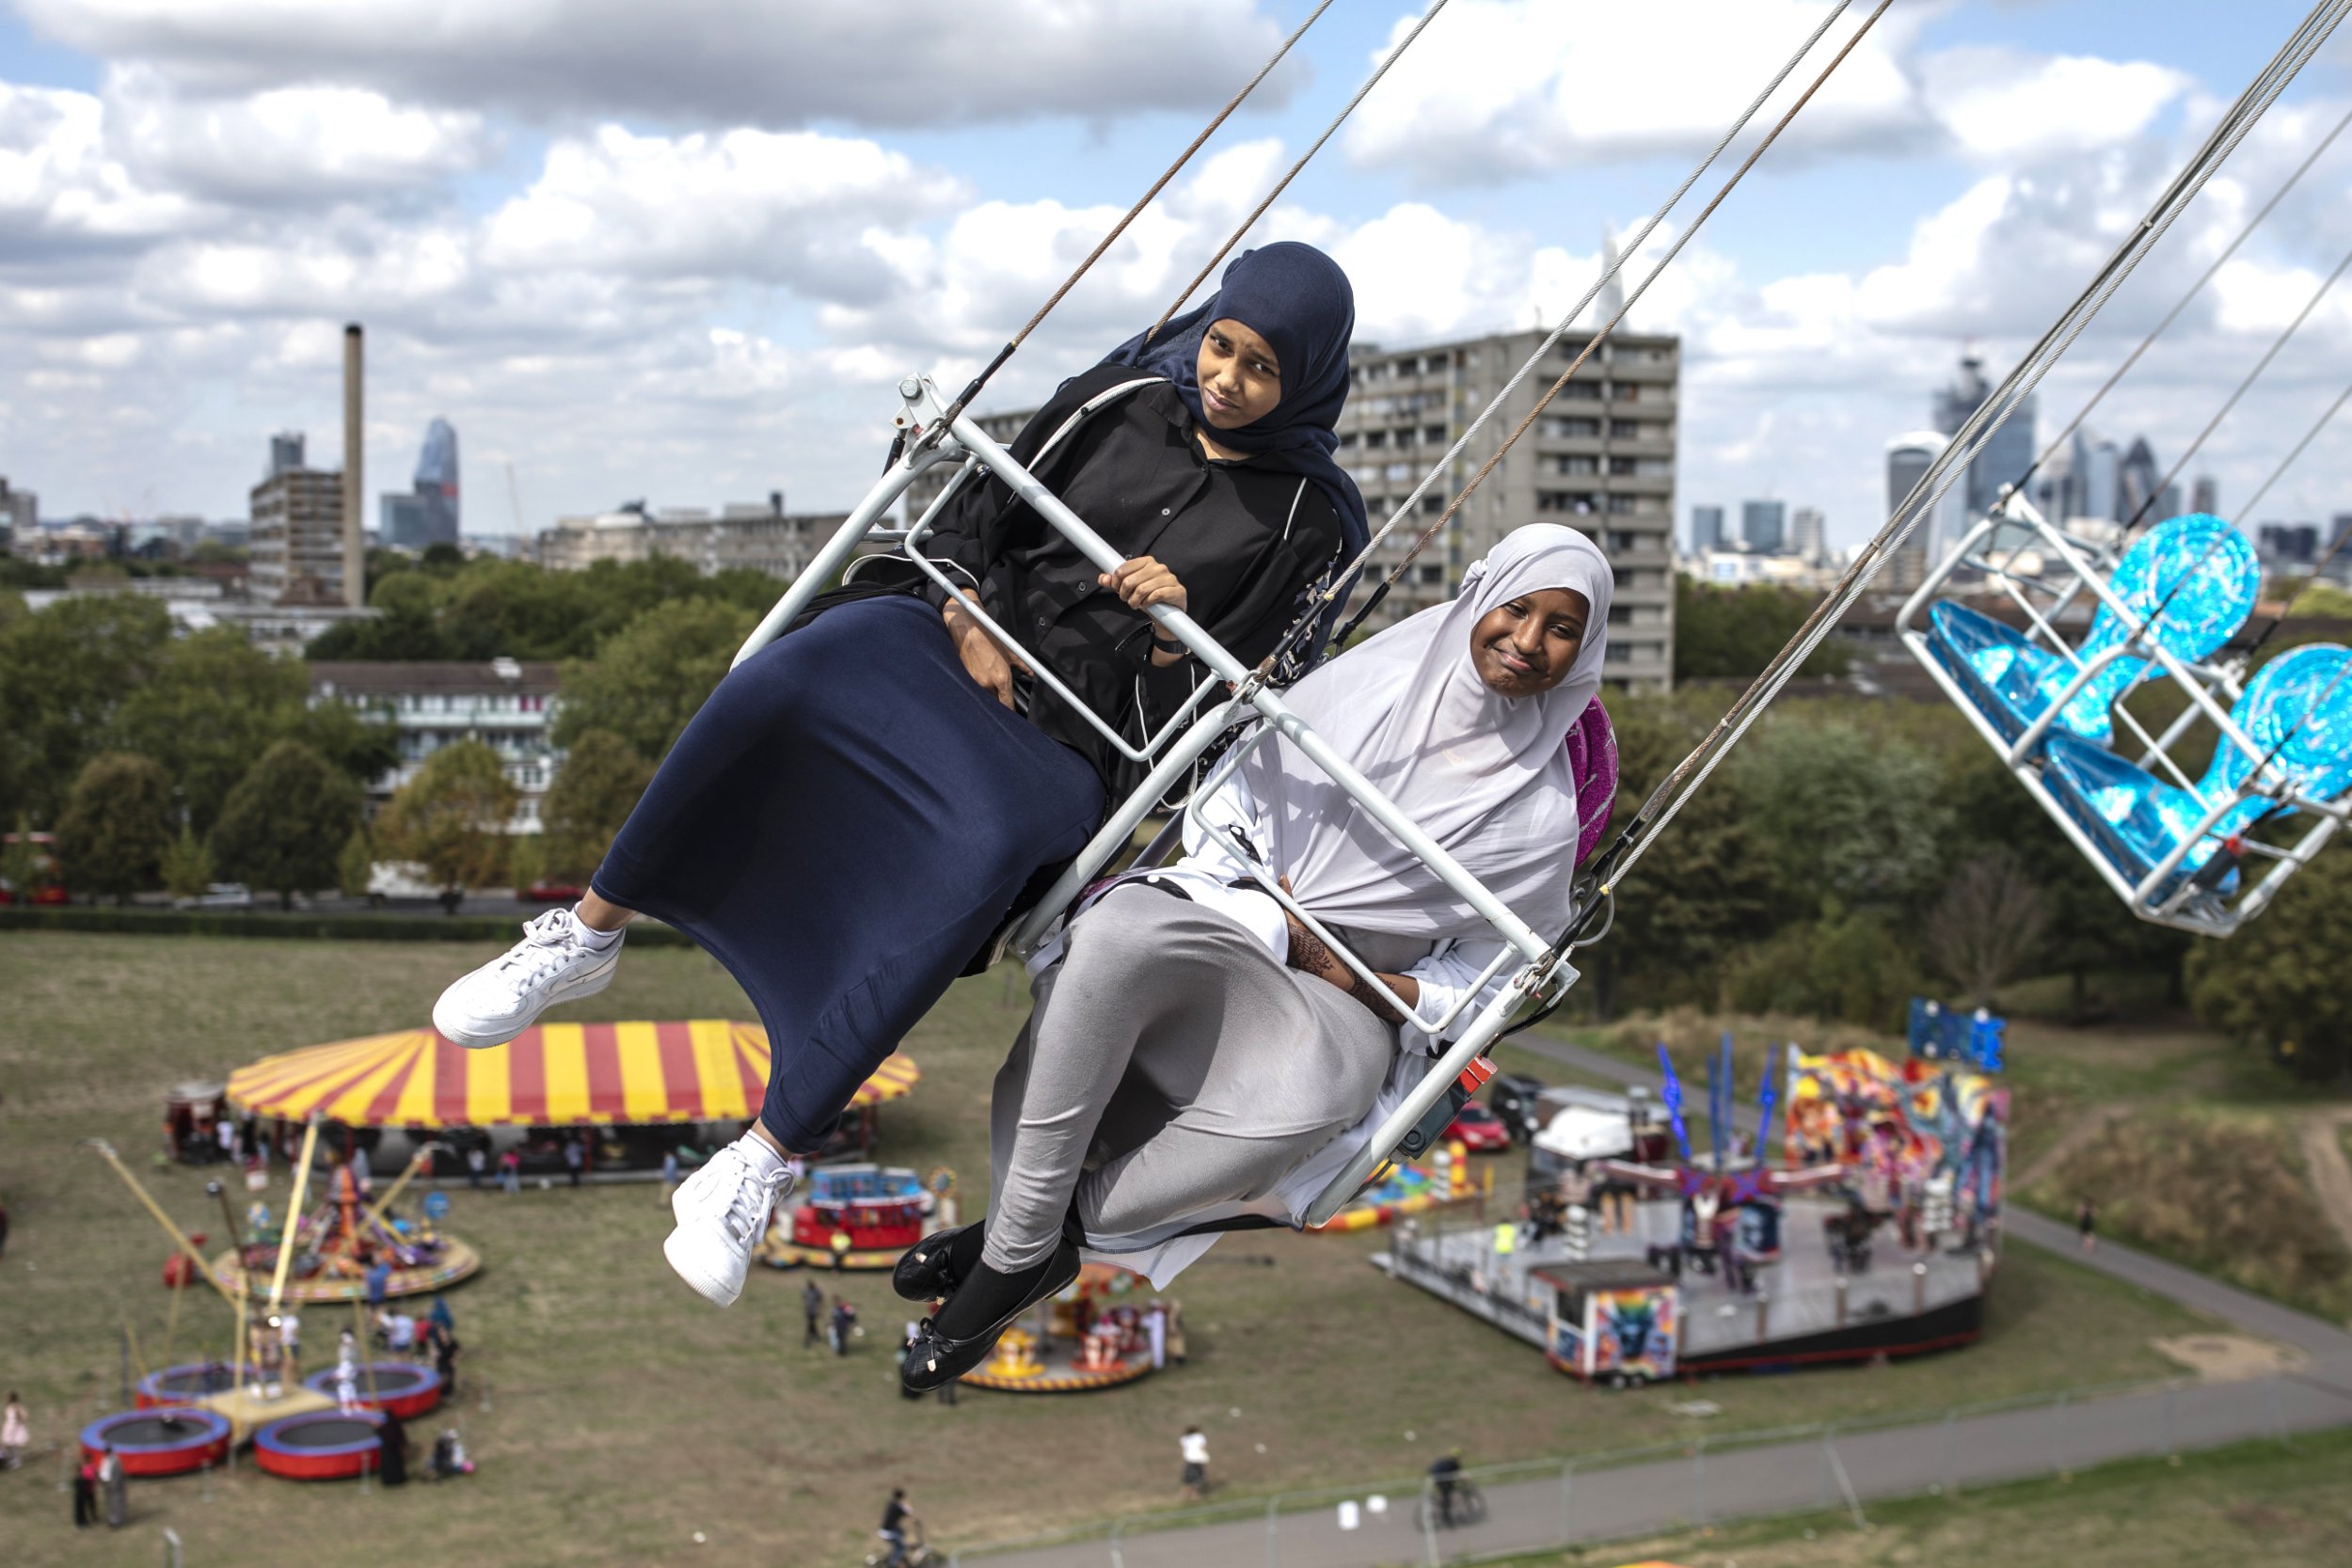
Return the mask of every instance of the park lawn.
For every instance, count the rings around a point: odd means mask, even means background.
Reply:
[[[2258,1441],[2183,1457],[2177,1466],[2160,1459],[2124,1462],[2056,1479],[1971,1490],[1950,1498],[1926,1497],[1869,1505],[1867,1530],[1857,1530],[1847,1514],[1821,1514],[1725,1527],[1651,1541],[1509,1559],[1515,1568],[1591,1568],[1654,1560],[1700,1568],[1856,1568],[1987,1563],[2008,1568],[2214,1568],[2220,1564],[2261,1564],[2265,1568],[2341,1568],[2352,1535],[2352,1490],[2342,1480],[2352,1454],[2352,1432],[2339,1431],[2298,1438],[2292,1449]]]
[[[1689,1390],[1589,1391],[1549,1370],[1536,1352],[1368,1267],[1378,1236],[1235,1235],[1181,1280],[1192,1365],[1116,1392],[1067,1399],[967,1393],[955,1410],[898,1399],[889,1348],[909,1314],[879,1275],[845,1278],[868,1337],[840,1361],[801,1347],[795,1275],[758,1274],[735,1309],[711,1311],[673,1278],[658,1251],[669,1221],[649,1184],[475,1195],[456,1185],[450,1226],[484,1249],[488,1266],[450,1296],[467,1349],[465,1399],[441,1418],[463,1423],[481,1473],[445,1490],[298,1486],[252,1474],[135,1487],[139,1523],[176,1528],[194,1561],[311,1568],[326,1532],[391,1530],[436,1560],[508,1565],[856,1561],[890,1486],[908,1484],[941,1540],[995,1539],[1174,1501],[1176,1433],[1202,1423],[1232,1493],[1264,1493],[1420,1469],[1433,1451],[1459,1444],[1479,1463],[1620,1448],[1697,1431],[1667,1409]],[[156,1284],[167,1243],[81,1138],[107,1136],[147,1175],[166,1085],[281,1050],[417,1024],[446,978],[491,951],[455,945],[15,933],[0,940],[0,1180],[15,1227],[0,1275],[0,1384],[22,1390],[33,1411],[37,1451],[118,1405],[122,1323],[160,1360],[169,1297]],[[1879,1415],[2165,1375],[2173,1370],[2149,1341],[2207,1324],[2169,1304],[2021,1246],[1997,1274],[1981,1346],[1908,1364],[1708,1384],[1716,1432]],[[914,1096],[882,1111],[886,1158],[962,1172],[967,1204],[985,1188],[986,1090],[1026,998],[1003,971],[962,982],[905,1043],[926,1075]],[[154,1533],[73,1542],[55,1457],[0,1477],[0,1533],[10,1563],[151,1561]],[[632,952],[610,991],[558,1015],[576,1019],[745,1016],[746,1003],[711,959],[688,949]],[[156,1196],[183,1226],[218,1231],[200,1170],[171,1166],[151,1176]],[[176,1356],[226,1352],[229,1312],[194,1292],[184,1299]],[[333,1337],[326,1310],[305,1314],[313,1365]],[[691,1557],[696,1529],[721,1549]]]

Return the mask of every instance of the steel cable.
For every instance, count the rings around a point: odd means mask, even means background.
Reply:
[[[922,437],[924,447],[937,441],[1036,328],[1195,154],[1264,79],[1331,5],[1334,0],[1322,0],[1263,66],[1218,112],[1112,228],[1044,303],[960,394],[946,413]]]
[[[1406,36],[1391,50],[1315,140],[1235,230],[1146,333],[1147,345],[1246,234],[1348,119],[1364,99],[1444,8],[1449,0],[1434,0]]]
[[[1260,667],[1261,673],[1270,674],[1295,645],[1296,639],[1316,625],[1324,610],[1344,594],[1376,551],[1550,351],[1564,339],[1607,284],[1618,276],[1660,225],[1744,129],[1851,4],[1851,0],[1838,0],[1796,51],[1785,62],[1670,196],[1643,224],[1621,251],[1545,338],[1376,531],[1365,546],[1295,624],[1291,632]],[[1342,641],[1378,603],[1395,578],[1392,575],[1341,635]]]

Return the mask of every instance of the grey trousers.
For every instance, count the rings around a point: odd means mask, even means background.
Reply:
[[[1129,1234],[1215,1203],[1263,1196],[1289,1171],[1358,1119],[1378,1093],[1396,1051],[1396,1030],[1329,983],[1285,969],[1236,923],[1162,889],[1130,883],[1115,890],[1072,924],[1065,958],[1038,980],[1033,1012],[995,1081],[992,1105],[992,1185],[983,1261],[1006,1273],[1037,1264],[1051,1254],[1072,1204],[1091,1234]]]

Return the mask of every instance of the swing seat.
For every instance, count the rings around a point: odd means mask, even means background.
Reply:
[[[2214,805],[2233,795],[2239,798],[2190,847],[2156,896],[2169,898],[2183,879],[2201,870],[2226,841],[2249,830],[2275,807],[2268,795],[2245,792],[2257,762],[2226,737],[2193,791],[2164,783],[2144,769],[2069,735],[2053,735],[2044,758],[2043,782],[2066,811],[2134,884],[2142,881],[2197,831]],[[2312,802],[2329,801],[2352,786],[2352,651],[2334,644],[2312,644],[2278,657],[2261,670],[2233,709],[2232,718],[2296,793]],[[2235,890],[2238,874],[2233,868],[2215,885],[2225,897]]]
[[[2207,514],[2191,514],[2161,523],[2125,552],[2107,583],[2145,629],[2140,638],[2192,664],[2218,650],[2253,611],[2261,577],[2256,554],[2236,528]],[[2018,740],[2045,712],[2085,666],[2133,638],[2132,628],[2104,600],[2081,646],[2068,653],[2042,647],[1995,620],[1951,601],[1939,601],[1930,608],[1930,650],[1969,694],[1974,706],[2010,740]],[[2104,747],[2111,741],[2110,707],[2151,672],[2150,660],[2125,656],[2107,662],[2066,705],[2052,727]]]

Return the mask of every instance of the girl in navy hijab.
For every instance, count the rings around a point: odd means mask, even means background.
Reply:
[[[503,1044],[556,1004],[598,992],[611,981],[628,920],[646,912],[684,931],[725,965],[757,1008],[770,1043],[769,1088],[757,1123],[677,1188],[666,1257],[690,1285],[719,1306],[734,1302],[772,1205],[790,1189],[789,1160],[820,1151],[854,1093],[1023,902],[1084,846],[1112,800],[1133,789],[1143,772],[910,566],[807,621],[732,670],[689,724],[607,853],[579,908],[542,914],[511,951],[448,988],[433,1014],[442,1035],[469,1047]],[[1139,743],[1188,700],[1208,673],[1143,613],[1157,604],[1184,609],[1245,662],[1273,651],[1316,587],[1351,558],[1366,532],[1361,497],[1331,458],[1346,381],[1353,295],[1342,269],[1313,247],[1284,242],[1238,257],[1209,302],[1065,384],[1011,444],[1011,452],[1125,558],[1117,572],[1101,573],[993,477],[965,486],[924,547],[1110,729]]]

